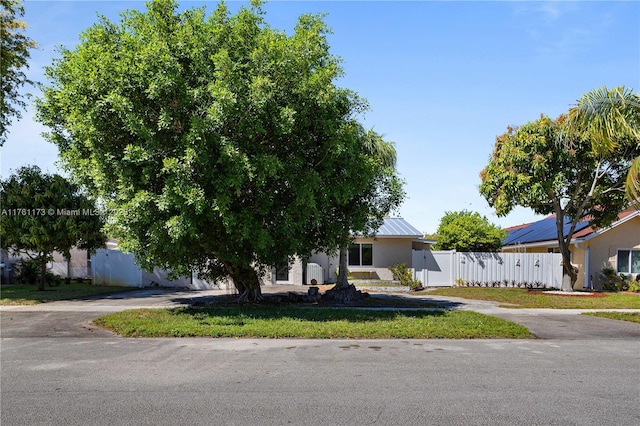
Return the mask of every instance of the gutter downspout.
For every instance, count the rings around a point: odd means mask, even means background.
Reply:
[[[588,247],[583,247],[577,242],[575,242],[574,245],[575,247],[580,249],[584,251],[585,261],[584,263],[585,267],[585,279],[584,288],[587,289],[592,289],[590,275],[590,248]]]

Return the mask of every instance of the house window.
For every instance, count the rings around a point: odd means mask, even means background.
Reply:
[[[617,273],[631,273],[633,274],[640,273],[640,250],[626,249],[618,250],[617,255]]]
[[[373,245],[370,243],[354,243],[349,246],[348,255],[348,266],[373,266]]]
[[[275,275],[276,281],[289,281],[289,271],[290,269],[288,263],[282,263],[284,264],[276,265],[275,270]]]

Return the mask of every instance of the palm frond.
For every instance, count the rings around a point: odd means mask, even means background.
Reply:
[[[625,186],[627,198],[640,210],[640,156],[634,160],[631,166],[627,175],[626,186]]]
[[[395,168],[397,160],[397,155],[395,147],[392,142],[384,141],[381,135],[372,130],[368,130],[363,139],[363,149],[366,153],[375,157],[386,167],[393,167]]]
[[[592,137],[593,149],[595,153],[602,155],[612,152],[618,145],[619,141],[623,138],[631,138],[640,141],[640,97],[630,89],[623,86],[614,88],[610,90],[605,86],[583,95],[575,106],[570,109],[569,116],[569,125],[570,131],[579,129],[588,131]]]

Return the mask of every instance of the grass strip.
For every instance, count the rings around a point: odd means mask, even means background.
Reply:
[[[531,334],[525,327],[502,319],[468,311],[442,311],[372,310],[348,308],[255,307],[193,309],[187,308],[130,310],[107,315],[94,320],[95,324],[127,337],[243,337],[266,338],[339,338],[368,339],[391,338],[443,338],[458,339],[481,338],[531,338]]]
[[[592,316],[631,322],[638,323],[640,324],[640,312],[608,312],[586,312],[581,314],[588,315]]]
[[[597,293],[593,295],[568,295],[546,294],[542,291],[531,291],[519,288],[488,288],[466,287],[452,287],[426,291],[419,295],[435,296],[437,295],[479,300],[497,301],[506,305],[500,305],[509,308],[541,308],[564,309],[640,309],[640,296],[635,294],[613,293]]]
[[[46,286],[44,291],[38,291],[36,285],[5,285],[0,288],[0,305],[32,305],[45,302],[83,298],[103,294],[120,292],[130,290],[138,290],[138,288],[109,286],[95,286],[88,283],[72,283],[68,284],[61,284],[57,286]]]

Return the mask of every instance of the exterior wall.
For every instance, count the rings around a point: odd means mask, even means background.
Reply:
[[[580,248],[576,248],[574,244],[570,248],[572,262],[571,262],[574,266],[578,268],[578,274],[576,282],[573,287],[575,291],[576,290],[584,289],[586,284],[586,251]]]
[[[91,278],[90,264],[86,250],[79,249],[74,247],[70,251],[71,258],[68,260],[59,252],[53,252],[53,261],[47,264],[48,271],[62,277],[79,278]],[[22,258],[27,258],[27,255],[15,256],[10,255],[7,251],[3,250],[0,263],[5,263],[0,273],[0,277],[2,283],[10,284],[15,282],[14,270],[14,265]]]
[[[392,275],[388,268],[399,263],[406,263],[411,269],[412,265],[412,256],[413,238],[357,238],[353,243],[371,243],[373,246],[373,266],[349,266],[349,272],[358,278],[368,278],[386,280],[393,280]],[[316,263],[322,266],[324,275],[325,282],[333,282],[337,281],[336,270],[339,264],[339,257],[338,253],[334,254],[318,253],[313,253],[309,259],[309,263]]]
[[[91,276],[90,265],[87,250],[79,249],[74,247],[70,251],[70,258],[66,259],[61,253],[54,252],[53,257],[53,261],[50,265],[49,270],[53,273],[62,277],[79,278],[88,278]]]
[[[595,237],[591,240],[587,241],[590,252],[590,274],[593,278],[593,283],[598,283],[598,275],[602,268],[609,265],[616,269],[617,267],[617,249],[640,249],[640,217],[636,217],[628,221]]]
[[[412,265],[412,240],[405,238],[388,238],[368,239],[360,238],[353,241],[356,243],[373,243],[373,266],[349,266],[349,271],[353,274],[358,275],[358,278],[366,278],[370,275],[373,279],[378,278],[382,280],[393,280],[392,275],[388,268],[400,263],[406,263],[411,269]]]
[[[289,265],[289,269],[288,280],[284,281],[277,281],[275,268],[272,269],[271,281],[265,280],[265,284],[290,284],[299,285],[303,284],[303,265],[302,260],[298,257],[296,257],[293,262]]]
[[[507,247],[502,249],[502,252],[511,253],[547,253],[549,248],[557,247],[557,243],[556,245],[552,245],[536,247]]]

